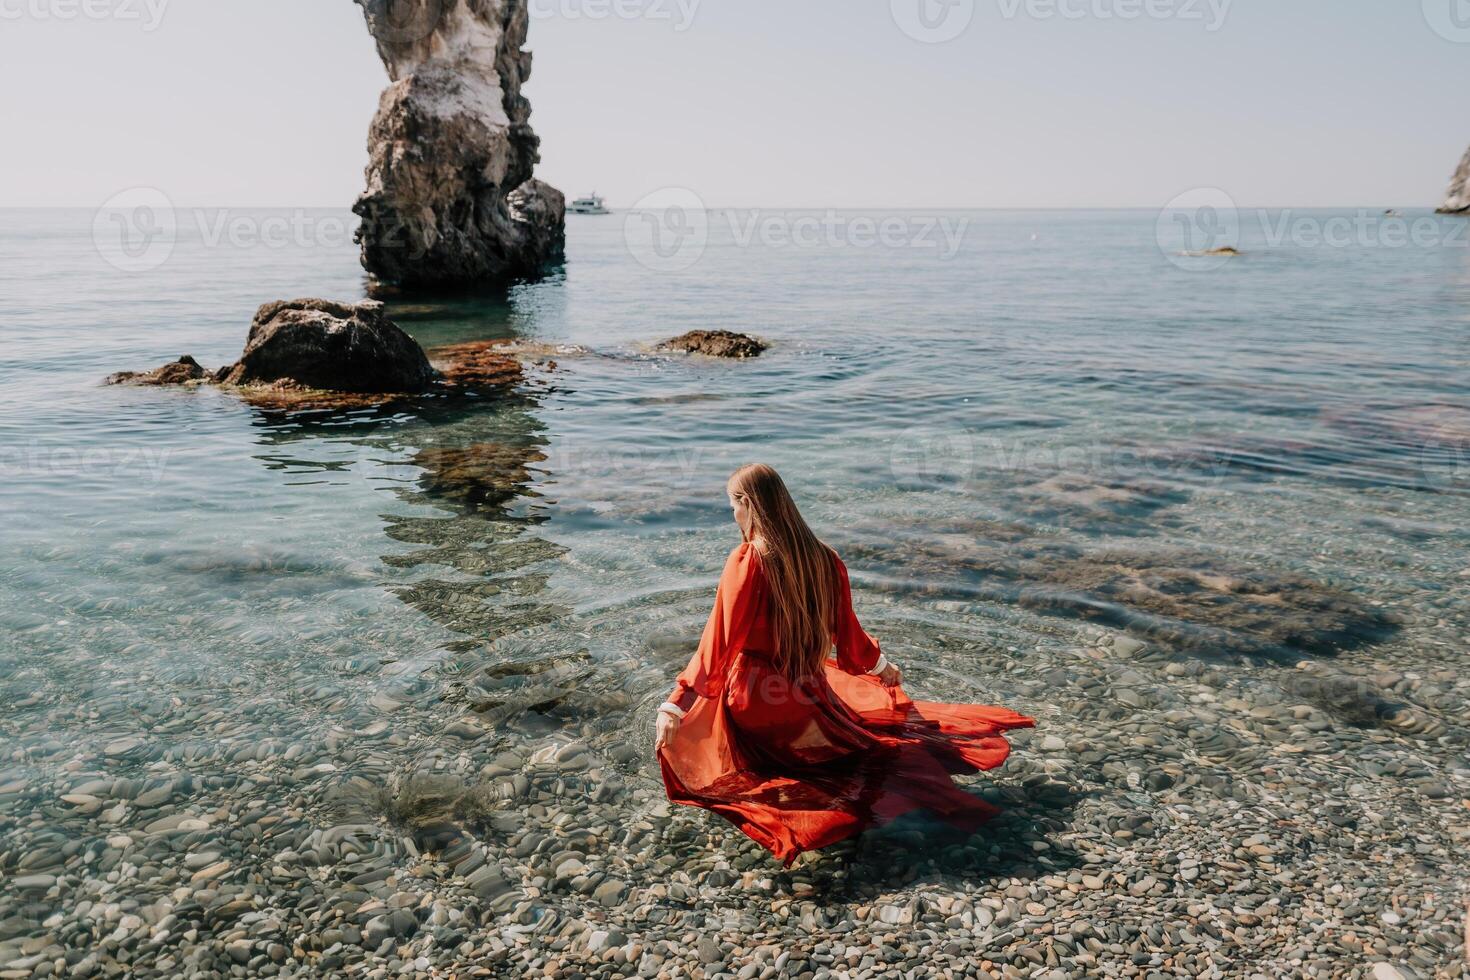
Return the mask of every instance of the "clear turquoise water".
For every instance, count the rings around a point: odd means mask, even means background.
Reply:
[[[272,416],[215,391],[101,387],[102,376],[191,354],[210,368],[234,359],[258,303],[292,296],[362,297],[365,285],[352,246],[210,247],[186,227],[168,263],[145,274],[113,270],[93,247],[90,212],[0,212],[0,699],[1,783],[78,770],[144,777],[161,764],[289,795],[241,750],[266,743],[374,782],[457,748],[444,728],[478,705],[496,741],[625,736],[646,750],[651,714],[698,633],[722,557],[737,540],[722,488],[735,465],[761,459],[779,468],[817,531],[851,558],[862,616],[910,671],[916,691],[998,700],[1048,718],[1043,671],[1076,636],[1078,606],[1097,605],[1107,626],[1151,629],[1124,596],[1094,594],[1069,560],[1118,552],[1183,552],[1193,566],[1297,576],[1396,618],[1391,629],[1343,614],[1339,661],[1348,672],[1464,670],[1470,503],[1470,247],[1272,246],[1248,228],[1239,259],[1199,269],[1158,246],[1152,212],[975,212],[954,258],[919,249],[740,245],[719,221],[703,259],[685,273],[650,272],[626,248],[623,217],[572,219],[565,272],[489,299],[389,303],[393,316],[425,345],[497,337],[577,346],[512,400],[334,415]],[[542,455],[523,493],[502,506],[465,506],[426,487],[419,451],[482,442]],[[1257,656],[1331,656],[1205,616],[1178,629],[1178,656],[1223,659],[1272,677]],[[651,353],[651,343],[696,327],[741,329],[774,342],[766,357],[733,364]],[[993,560],[1019,539],[1063,553],[1058,603],[1017,601],[1032,572],[998,575]],[[10,816],[37,819],[51,803],[11,799]]]
[[[1181,268],[1156,244],[1154,215],[1142,212],[953,214],[969,223],[958,256],[917,248],[740,245],[718,217],[704,258],[684,273],[651,273],[627,250],[622,217],[572,219],[566,272],[496,300],[392,304],[395,317],[425,344],[503,336],[591,348],[514,405],[291,419],[268,416],[217,393],[98,387],[102,375],[191,353],[210,368],[234,358],[257,303],[301,294],[353,299],[365,288],[352,245],[208,246],[190,214],[169,262],[147,273],[118,272],[99,257],[87,212],[7,211],[0,232],[3,510],[0,574],[8,681],[22,690],[78,682],[93,662],[159,676],[238,671],[261,697],[275,696],[259,669],[311,664],[329,684],[366,655],[391,652],[404,675],[459,642],[482,643],[513,631],[521,618],[611,616],[681,590],[703,590],[733,538],[720,488],[732,467],[757,458],[778,465],[821,533],[880,552],[916,523],[957,516],[1034,524],[1080,540],[1116,532],[1312,574],[1392,604],[1424,588],[1455,588],[1464,564],[1470,381],[1470,247],[1426,247],[1263,247],[1246,222],[1246,255],[1219,268]],[[533,447],[546,455],[533,485],[496,520],[468,520],[418,490],[417,450],[487,441]],[[1016,491],[1060,471],[1097,483],[1145,476],[1180,496],[1166,508],[1115,517],[1018,499]],[[735,328],[774,340],[775,350],[754,363],[722,364],[646,354],[644,345],[692,328]],[[395,590],[428,583],[489,612],[395,598]],[[614,629],[588,638],[599,654],[636,657],[637,637]],[[521,581],[523,595],[480,597],[487,582]],[[512,552],[511,568],[467,557],[494,547]],[[311,212],[317,222],[348,222],[349,215]]]

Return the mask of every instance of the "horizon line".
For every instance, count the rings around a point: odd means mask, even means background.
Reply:
[[[965,211],[1052,211],[1065,212],[1088,211],[1159,211],[1169,209],[1169,204],[1142,205],[949,205],[940,207],[920,205],[846,205],[806,204],[710,205],[700,209],[707,212],[733,210],[811,211],[815,210],[856,211],[960,212]],[[1437,205],[1429,204],[1359,204],[1236,204],[1238,210],[1332,210],[1365,209],[1426,210],[1437,213]],[[350,205],[252,204],[186,204],[173,206],[174,211],[205,209],[262,210],[304,210],[353,212]],[[101,205],[77,204],[37,205],[0,203],[0,211],[100,211]],[[609,205],[611,212],[657,211],[667,209]],[[581,217],[601,217],[607,215],[577,215]]]

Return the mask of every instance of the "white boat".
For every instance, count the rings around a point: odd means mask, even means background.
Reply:
[[[578,214],[603,215],[611,213],[606,207],[602,198],[594,192],[591,195],[573,200],[570,205],[571,212]]]

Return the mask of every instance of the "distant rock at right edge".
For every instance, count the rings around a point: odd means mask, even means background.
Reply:
[[[1446,201],[1438,210],[1439,213],[1450,214],[1463,214],[1470,213],[1470,150],[1466,151],[1452,180]]]

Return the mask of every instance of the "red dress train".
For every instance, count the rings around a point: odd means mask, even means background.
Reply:
[[[824,847],[917,809],[927,809],[960,829],[973,829],[1000,811],[955,784],[951,775],[997,768],[1010,752],[1003,731],[1034,726],[1034,720],[1001,707],[913,701],[899,688],[887,689],[869,672],[882,656],[878,643],[863,630],[852,608],[847,569],[837,556],[840,590],[835,653],[819,676],[793,685],[772,665],[767,586],[758,550],[747,541],[732,551],[723,570],[712,611],[697,649],[668,700],[686,712],[675,736],[659,754],[666,791],[673,802],[710,809],[727,819],[789,866],[801,852]]]

